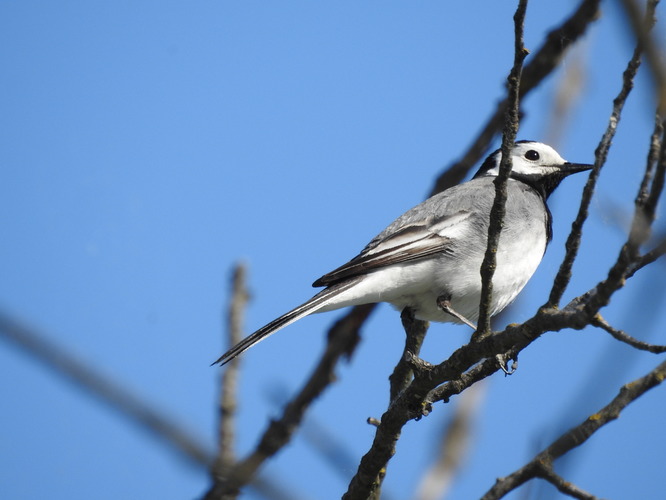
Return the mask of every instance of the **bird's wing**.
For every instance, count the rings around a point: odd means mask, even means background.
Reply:
[[[471,215],[470,211],[461,211],[455,214],[439,218],[429,217],[419,222],[404,222],[399,219],[395,224],[390,226],[367,245],[360,254],[342,266],[323,276],[313,283],[313,286],[329,286],[352,277],[362,275],[387,266],[422,259],[439,253],[451,251],[452,242],[463,234]]]

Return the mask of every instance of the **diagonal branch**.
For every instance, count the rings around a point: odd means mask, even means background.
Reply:
[[[287,404],[281,417],[272,421],[264,432],[255,450],[248,456],[233,466],[217,486],[217,495],[221,498],[235,494],[243,486],[252,480],[261,465],[288,443],[310,405],[335,379],[335,368],[340,358],[345,355],[349,356],[353,351],[358,341],[359,329],[373,308],[368,306],[356,306],[353,310],[335,323],[329,332],[329,339],[326,349],[319,362],[301,390],[293,400]]]
[[[636,339],[629,335],[625,332],[614,328],[609,324],[606,321],[599,313],[592,320],[591,324],[603,329],[616,339],[637,349],[654,353],[661,353],[666,352],[666,346],[650,344]]]
[[[666,239],[664,239],[651,250],[644,254],[639,258],[636,261],[630,268],[627,274],[627,278],[631,277],[639,270],[655,261],[666,253]]]
[[[475,342],[475,346],[467,345],[457,351],[445,362],[431,370],[425,370],[417,375],[409,387],[401,393],[381,419],[371,448],[362,459],[356,474],[350,484],[344,499],[360,498],[369,498],[376,486],[376,479],[394,453],[395,445],[406,422],[412,419],[420,417],[428,406],[427,402],[430,391],[442,383],[462,378],[461,374],[483,359],[514,350],[518,352],[546,330],[541,330],[543,320],[557,329],[563,328],[570,323],[563,316],[571,317],[566,314],[548,316],[549,321],[558,318],[552,323],[544,318],[548,313],[544,311],[533,319],[533,324],[528,326],[522,325],[521,331],[513,331],[504,336],[491,337]],[[474,374],[479,377],[488,376],[484,370]],[[488,370],[490,363],[484,363],[482,367]],[[594,2],[595,14],[599,2]],[[453,394],[457,386],[450,385]]]
[[[0,335],[21,348],[59,376],[64,378],[89,395],[101,401],[133,423],[161,439],[182,457],[198,466],[209,468],[213,461],[212,452],[198,439],[160,411],[146,403],[145,397],[140,397],[101,373],[96,369],[80,360],[35,330],[16,321],[0,311]]]
[[[423,404],[436,386],[450,379],[450,395],[464,384],[491,373],[494,361],[480,364],[483,370],[476,371],[470,368],[486,358],[515,349],[516,353],[548,329],[556,330],[584,323],[580,316],[582,312],[578,309],[574,311],[543,311],[529,323],[493,338],[479,342],[474,347],[466,346],[466,350],[456,352],[444,367],[434,371],[435,379],[428,381],[433,372],[426,372],[416,377],[412,384],[398,395],[396,401],[382,419],[375,442],[388,438],[384,443],[379,443],[378,450],[380,455],[385,454],[384,466],[390,457],[391,442],[396,440],[405,422],[422,414]],[[344,351],[354,340],[359,328],[374,306],[369,305],[352,309],[340,322],[354,325],[352,333],[345,335],[347,347],[337,347],[335,352],[326,351],[319,365],[297,398],[288,405],[280,419],[272,423],[264,434],[256,450],[234,468],[227,485],[232,490],[243,485],[253,476],[260,465],[287,443],[311,401],[331,382],[325,378],[333,376],[334,367]],[[564,51],[582,35],[598,15],[599,0],[583,0],[573,15],[551,34],[523,71],[520,94],[524,95],[539,84],[557,65]],[[475,143],[459,164],[455,165],[439,178],[433,192],[439,192],[443,183],[450,185],[458,183],[473,163],[477,161],[501,127],[506,104],[499,106],[496,114],[490,121]],[[378,476],[378,470],[368,471],[367,481],[370,485]],[[467,371],[468,377],[460,376]],[[452,382],[465,380],[459,384]]]
[[[538,467],[537,470],[538,477],[545,480],[555,486],[558,490],[564,494],[580,500],[600,500],[599,498],[584,491],[572,483],[567,481],[563,478],[554,472],[552,468],[548,467]]]
[[[654,81],[655,94],[658,112],[661,115],[666,114],[666,67],[663,61],[663,51],[660,47],[659,43],[655,40],[650,28],[656,22],[655,15],[655,9],[660,0],[648,0],[647,13],[644,21],[641,17],[640,8],[636,0],[622,0],[621,3],[627,15],[631,27],[636,37],[638,43],[645,55],[647,63]]]
[[[595,288],[577,298],[564,308],[541,308],[536,315],[520,325],[510,324],[505,330],[460,347],[447,360],[436,366],[422,366],[409,386],[401,392],[381,418],[371,448],[362,459],[357,472],[343,499],[365,499],[371,494],[375,479],[391,458],[403,427],[409,420],[418,420],[429,411],[432,401],[439,400],[447,401],[450,396],[457,394],[473,383],[497,371],[500,367],[495,355],[506,353],[512,357],[520,352],[546,332],[567,329],[581,329],[591,323],[598,310],[594,310],[591,305],[595,303],[595,296],[600,292]]]
[[[553,461],[587,441],[591,436],[608,423],[618,418],[620,414],[627,406],[646,392],[662,383],[666,377],[666,361],[644,376],[622,387],[617,395],[609,404],[577,426],[571,429],[562,435],[549,446],[534,457],[532,461],[508,476],[498,479],[494,486],[483,495],[482,500],[495,500],[501,498],[529,480],[552,473],[552,465]]]
[[[628,276],[641,258],[639,251],[640,247],[647,241],[650,236],[652,224],[655,218],[656,207],[663,191],[666,174],[666,139],[663,135],[660,145],[659,159],[656,166],[649,191],[645,197],[640,195],[636,198],[634,215],[628,238],[623,246],[615,263],[609,271],[607,278],[595,287],[596,293],[590,299],[585,306],[588,312],[594,314],[601,308],[606,306],[609,302],[612,294],[623,286]],[[651,176],[651,167],[648,163],[644,177]],[[662,129],[666,135],[666,128]],[[648,158],[654,156],[650,154]]]
[[[433,400],[447,400],[450,396],[458,393],[473,383],[493,373],[501,366],[494,356],[506,353],[512,358],[546,332],[567,329],[581,329],[592,323],[600,308],[609,302],[611,296],[619,287],[605,287],[603,281],[594,288],[575,299],[564,308],[550,307],[541,307],[536,315],[520,325],[510,324],[505,330],[460,347],[448,359],[436,366],[422,366],[409,386],[401,392],[381,418],[372,446],[363,458],[344,498],[349,499],[365,499],[372,493],[375,479],[391,458],[403,427],[408,421],[420,418],[429,412]],[[628,266],[632,261],[626,262],[621,253],[615,266]]]
[[[600,0],[582,0],[577,9],[558,27],[549,32],[544,42],[531,58],[530,63],[526,65],[522,73],[520,92],[521,99],[539,85],[558,65],[567,49],[584,35],[589,25],[598,18]],[[448,167],[439,175],[430,193],[431,196],[461,182],[470,169],[482,158],[489,148],[494,137],[502,130],[506,101],[502,101],[498,106],[495,112],[488,120],[482,130],[464,154],[461,159]],[[353,308],[347,315],[356,317],[357,311]],[[366,307],[375,308],[375,304]]]
[[[588,216],[591,201],[601,169],[606,161],[610,147],[618,125],[624,105],[633,87],[636,74],[641,63],[641,47],[639,43],[636,48],[623,74],[623,80],[621,89],[613,102],[613,106],[608,125],[596,150],[594,167],[584,188],[581,202],[578,213],[566,242],[566,254],[555,278],[548,300],[548,306],[558,306],[571,278],[573,264],[580,246],[583,226]],[[652,13],[646,14],[646,29],[651,29],[654,23],[654,9],[657,2],[650,2]]]
[[[451,397],[461,393],[469,387],[493,374],[502,368],[502,362],[495,355],[477,364],[467,371],[460,374],[457,378],[453,378],[432,390],[427,397],[427,401],[429,404],[441,401],[447,404]],[[518,349],[512,348],[506,354],[509,359],[518,355]]]
[[[599,8],[600,0],[583,0],[575,11],[558,27],[549,32],[544,42],[531,58],[529,63],[523,69],[520,87],[520,99],[524,98],[528,93],[539,85],[559,64],[566,50],[580,38],[586,31],[589,25],[599,17]],[[498,105],[494,113],[488,120],[461,159],[448,167],[436,180],[430,194],[431,196],[461,182],[473,165],[477,163],[487,152],[496,135],[501,132],[508,101],[503,99]]]

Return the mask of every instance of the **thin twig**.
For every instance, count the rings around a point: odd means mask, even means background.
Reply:
[[[219,444],[221,465],[226,468],[234,462],[234,451],[235,417],[237,402],[237,391],[240,357],[237,357],[228,364],[222,375],[220,407],[220,415]],[[249,293],[247,289],[247,267],[240,262],[234,269],[232,277],[232,295],[228,310],[228,347],[235,346],[243,337],[243,323],[245,311],[249,297]]]
[[[643,217],[647,218],[647,224],[650,225],[655,221],[657,206],[663,190],[666,179],[666,137],[662,136],[661,150],[658,161],[654,170],[654,176],[651,180],[651,188],[645,200],[637,199],[636,205],[643,211]],[[662,125],[662,130],[666,129],[666,116],[665,121]]]
[[[496,267],[496,255],[506,210],[505,206],[507,197],[507,183],[512,169],[511,154],[519,127],[519,121],[520,105],[519,92],[523,62],[528,53],[524,46],[524,22],[527,6],[527,0],[520,0],[514,18],[515,43],[514,48],[514,63],[507,79],[508,87],[508,94],[501,150],[502,156],[498,175],[494,181],[495,189],[495,198],[491,210],[486,251],[480,272],[482,280],[482,285],[477,328],[473,338],[477,339],[482,335],[490,334],[490,324],[493,287],[492,280]]]
[[[595,152],[595,160],[594,167],[584,188],[582,197],[577,216],[573,223],[565,245],[566,253],[554,281],[548,300],[547,306],[558,306],[571,278],[573,264],[576,258],[581,241],[583,225],[587,219],[590,205],[601,169],[604,165],[627,98],[633,88],[635,76],[640,66],[641,56],[641,48],[639,44],[635,49],[631,58],[624,72],[621,90],[613,101],[613,106],[608,125]]]
[[[561,492],[567,495],[580,500],[598,500],[598,497],[588,493],[572,483],[567,481],[553,471],[552,467],[539,467],[537,473],[539,477],[547,481],[557,488]]]
[[[525,67],[522,74],[520,92],[521,99],[539,85],[558,65],[567,49],[584,35],[589,25],[598,18],[600,0],[582,0],[576,10],[559,26],[548,33],[544,42],[532,56],[529,63]],[[479,134],[459,160],[443,170],[436,180],[429,197],[461,182],[471,168],[482,158],[489,148],[494,137],[502,130],[506,101],[501,101],[494,113],[487,121]],[[347,315],[351,318],[357,316],[358,312],[353,308]],[[371,304],[365,307],[374,308],[376,304]]]
[[[655,113],[653,132],[650,138],[646,170],[641,183],[637,197],[634,204],[643,204],[648,200],[650,186],[653,181],[655,170],[658,163],[661,149],[661,143],[664,130],[663,118],[659,113]]]
[[[541,311],[539,316],[534,318],[534,324],[520,328],[520,332],[516,331],[507,334],[513,339],[509,342],[504,343],[502,335],[488,338],[462,348],[441,365],[417,377],[382,417],[370,450],[362,459],[356,474],[350,484],[347,492],[343,498],[348,499],[354,498],[365,499],[371,495],[379,471],[385,468],[402,428],[408,420],[421,417],[429,393],[439,384],[459,378],[467,370],[482,359],[491,357],[515,349],[516,353],[540,335],[533,327],[539,330],[542,320],[558,330],[569,322],[563,320],[563,312],[552,324],[549,320],[554,320],[553,311]],[[561,47],[576,38],[596,16],[598,9],[598,2],[583,2],[574,16],[564,24],[569,28],[576,26],[569,40],[549,38],[550,42],[557,43]],[[482,355],[491,343],[495,349],[492,354]],[[451,180],[456,177],[449,170],[446,180]],[[559,56],[555,56],[549,60],[554,66]],[[442,186],[438,182],[433,191],[438,192]],[[561,55],[561,50],[555,50],[556,54]],[[562,36],[562,31],[558,31],[558,36]],[[484,368],[491,365],[484,363]],[[545,61],[539,60],[540,65]]]
[[[513,347],[518,351],[541,334],[540,327],[562,328],[570,324],[570,320],[575,317],[567,312],[549,316],[545,311],[535,322],[527,327],[502,335],[468,348],[466,354],[459,353],[450,359],[449,369],[435,374],[445,378],[432,385],[420,379],[399,395],[396,407],[392,407],[385,426],[383,419],[380,428],[385,428],[385,432],[375,437],[375,442],[381,441],[386,435],[391,436],[399,435],[400,421],[407,421],[420,415],[429,392],[443,381],[456,379],[455,373],[460,374],[484,358],[506,352]],[[590,23],[596,19],[598,12],[599,0],[583,0],[573,15],[559,28],[552,32],[524,71],[520,91],[524,95],[539,84],[557,65],[566,48],[576,41],[586,30]],[[448,186],[459,183],[469,169],[483,154],[497,132],[501,129],[504,109],[501,104],[495,116],[490,119],[487,126],[462,160],[446,172],[440,178],[432,192],[442,191],[442,185]],[[256,452],[236,467],[237,477],[242,484],[255,473],[261,462],[274,453],[289,440],[294,426],[288,426],[280,432],[280,425],[274,432],[271,424]],[[357,329],[375,305],[369,305],[355,309],[341,320],[357,322]],[[293,421],[286,415],[292,413],[288,406],[281,420]],[[377,477],[377,469],[370,473],[368,479],[371,483]],[[388,438],[387,446],[379,445],[380,450],[390,449],[392,437]],[[320,379],[316,373],[305,386],[310,385],[314,379]],[[387,456],[382,464],[389,461]],[[295,406],[301,406],[294,401]]]
[[[666,174],[666,138],[662,137],[661,146],[659,157],[650,186],[649,192],[645,198],[640,195],[636,197],[634,216],[627,240],[621,249],[618,258],[609,271],[607,278],[595,287],[596,292],[585,305],[587,312],[592,318],[600,308],[604,307],[609,303],[611,295],[623,286],[630,272],[640,260],[640,247],[649,239],[651,232],[651,226],[655,218],[656,207],[663,191]],[[647,166],[645,176],[650,175],[650,165]],[[666,128],[664,128],[664,134],[666,134]]]
[[[374,482],[380,470],[384,469],[391,458],[403,427],[408,421],[418,419],[430,410],[432,401],[439,399],[447,401],[450,395],[457,394],[473,383],[497,371],[501,364],[494,357],[501,353],[513,358],[547,331],[559,331],[565,329],[581,329],[590,324],[602,305],[596,298],[603,283],[573,300],[565,308],[541,307],[535,316],[523,323],[509,325],[505,330],[460,347],[446,360],[440,364],[429,367],[425,366],[415,373],[415,378],[409,386],[399,394],[387,411],[383,414],[370,450],[364,455],[344,499],[366,499],[372,492]],[[616,289],[609,289],[607,293],[612,294]]]
[[[633,265],[631,265],[627,273],[627,278],[631,277],[639,270],[655,261],[666,253],[666,240],[662,240],[656,247],[644,254],[635,261]]]
[[[566,50],[579,39],[586,31],[589,25],[598,18],[600,0],[583,0],[575,11],[561,25],[550,32],[541,46],[533,55],[523,70],[520,88],[520,99],[524,98],[528,93],[539,85],[559,64]],[[496,109],[461,158],[447,168],[443,172],[436,180],[430,194],[431,196],[461,182],[468,172],[487,152],[494,138],[502,131],[507,100],[503,100],[498,105]]]
[[[656,188],[660,192],[663,187],[664,165],[663,150],[662,143],[665,130],[661,116],[657,113],[655,116],[655,124],[650,140],[649,149],[646,168],[635,201],[635,208],[642,213],[645,206],[650,207],[648,216],[653,221],[656,208],[656,201],[651,193],[655,190],[651,187],[657,182]],[[629,267],[627,271],[627,277],[631,277],[637,271],[646,265],[654,261],[666,252],[666,240],[664,240],[650,251],[643,255],[635,258],[633,263]],[[636,215],[633,220],[636,222]]]
[[[498,500],[527,481],[536,477],[544,477],[543,470],[552,470],[552,463],[558,458],[587,441],[592,435],[608,423],[618,418],[622,410],[646,392],[662,383],[666,377],[666,360],[646,375],[622,387],[617,395],[609,404],[577,426],[571,429],[559,437],[549,446],[537,455],[527,464],[508,476],[498,479],[493,487],[488,490],[481,500]]]
[[[666,346],[650,344],[636,339],[625,332],[614,328],[609,324],[606,321],[599,313],[592,319],[591,324],[604,330],[616,339],[637,349],[653,353],[661,353],[666,352]]]
[[[0,312],[0,336],[15,344],[44,366],[93,398],[100,401],[126,418],[128,422],[155,436],[175,452],[179,457],[188,461],[196,466],[209,471],[214,464],[215,458],[213,450],[208,449],[203,440],[197,438],[175,421],[169,418],[164,411],[151,406],[146,401],[146,396],[137,396],[111,379],[102,374],[95,368],[83,362],[36,330],[20,323],[5,313]],[[288,491],[277,482],[268,478],[259,478],[254,480],[251,486],[254,490],[260,491],[267,498],[278,500],[288,498],[294,500],[305,497],[295,493],[292,487]]]
[[[453,378],[432,390],[428,396],[427,401],[430,405],[440,401],[448,403],[451,397],[461,393],[476,383],[484,379],[493,374],[502,368],[500,360],[496,356],[492,356],[477,364],[467,371],[461,374],[457,378]],[[514,348],[506,353],[509,358],[517,356],[518,350]]]
[[[218,449],[218,454],[211,472],[213,479],[213,485],[203,499],[212,500],[217,499],[215,483],[225,477],[227,471],[231,468],[235,461],[234,445],[235,435],[235,418],[237,406],[237,387],[241,356],[230,361],[222,372],[221,378],[219,402]],[[231,284],[231,296],[227,312],[227,345],[232,346],[237,344],[243,337],[243,319],[249,296],[247,288],[247,269],[244,264],[239,263],[233,268]]]
[[[295,398],[287,404],[281,417],[271,422],[263,434],[257,447],[249,456],[234,465],[222,482],[218,483],[218,495],[232,495],[253,478],[262,464],[276,453],[290,441],[291,437],[299,425],[306,411],[315,399],[335,380],[335,368],[340,358],[344,356],[350,356],[358,342],[359,336],[359,330],[367,316],[372,312],[373,308],[368,305],[354,307],[351,314],[347,314],[335,323],[329,332],[329,340],[325,351],[313,372]]]
[[[636,0],[622,0],[621,3],[625,10],[631,27],[636,37],[638,43],[645,55],[647,63],[654,81],[655,95],[656,106],[659,114],[663,116],[666,114],[666,68],[663,61],[664,53],[659,44],[654,38],[651,28],[656,21],[655,16],[655,9],[660,0],[649,0],[647,3],[647,13],[644,19],[641,15],[641,10]]]
[[[80,360],[36,330],[20,323],[0,311],[0,335],[22,349],[57,375],[63,377],[77,388],[108,405],[112,409],[118,412],[129,421],[161,439],[181,457],[196,465],[208,469],[213,462],[213,453],[201,441],[168,417],[165,412],[147,404],[145,397],[136,395],[110,378],[102,374],[96,369]]]

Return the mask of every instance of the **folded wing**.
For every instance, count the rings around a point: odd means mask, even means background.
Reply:
[[[378,269],[397,264],[426,258],[441,253],[451,252],[453,244],[456,238],[461,237],[471,214],[464,210],[453,215],[439,218],[430,217],[419,223],[400,224],[400,220],[388,228],[369,243],[360,254],[345,264],[323,276],[313,283],[313,286],[329,286],[350,278],[368,273]]]

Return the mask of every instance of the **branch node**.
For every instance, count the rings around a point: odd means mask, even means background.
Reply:
[[[375,427],[379,427],[379,426],[381,423],[381,421],[374,417],[368,417],[367,419],[367,423]]]
[[[432,370],[436,366],[422,359],[410,351],[405,351],[403,358],[406,363],[411,367],[417,377],[422,378],[424,377],[429,378]]]

